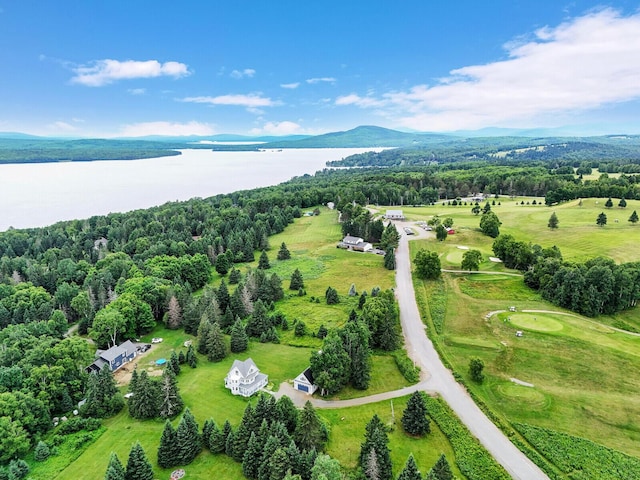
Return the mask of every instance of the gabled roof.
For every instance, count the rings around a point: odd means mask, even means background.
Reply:
[[[231,370],[237,368],[240,373],[243,377],[247,377],[252,366],[257,370],[259,370],[254,361],[250,358],[243,361],[235,359],[232,365]]]
[[[403,216],[403,210],[386,210],[386,215],[389,216],[389,215],[394,216]]]
[[[302,374],[307,380],[309,383],[313,385],[314,383],[314,378],[310,367],[308,367]]]
[[[132,353],[135,352],[136,348],[131,341],[127,341],[122,344],[117,346],[112,347],[105,351],[100,353],[99,357],[108,362],[111,362],[119,356],[123,354],[127,356]]]
[[[355,237],[350,235],[348,235],[343,238],[343,243],[353,244],[357,244],[358,243],[363,242],[363,239],[359,237]]]

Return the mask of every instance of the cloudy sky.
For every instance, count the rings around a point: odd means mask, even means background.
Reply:
[[[607,2],[547,0],[439,1],[412,0],[290,1],[215,0],[210,2],[148,0],[87,2],[79,0],[0,0],[0,130],[46,135],[82,136],[205,135],[220,133],[261,134],[321,133],[368,125],[416,131],[449,131],[499,127],[524,128],[570,126],[592,133],[640,133],[640,0]]]

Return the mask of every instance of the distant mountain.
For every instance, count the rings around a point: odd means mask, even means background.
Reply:
[[[34,139],[45,138],[43,137],[36,136],[34,135],[26,134],[18,132],[0,132],[0,138],[7,139]]]
[[[171,136],[153,135],[138,137],[120,137],[119,140],[146,140],[151,141],[172,143],[179,142],[186,143],[209,142],[248,142],[263,143],[279,141],[295,141],[304,139],[309,137],[309,135],[268,136],[252,136],[232,134],[217,134],[215,135],[201,136],[197,135],[183,136]]]

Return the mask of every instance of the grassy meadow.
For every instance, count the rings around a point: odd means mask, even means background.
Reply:
[[[479,218],[470,212],[471,206],[439,206],[404,208],[405,215],[411,220],[427,220],[433,215],[454,218],[456,233],[440,243],[433,239],[412,241],[411,248],[413,256],[421,248],[439,252],[443,268],[459,269],[463,246],[480,250],[484,254],[480,270],[493,271],[497,274],[443,274],[442,281],[424,282],[414,278],[416,293],[423,318],[446,361],[465,378],[473,393],[504,421],[531,424],[586,438],[640,458],[640,400],[636,392],[640,381],[640,337],[613,330],[610,326],[623,322],[635,328],[640,327],[640,313],[637,308],[614,316],[591,319],[571,314],[541,299],[537,293],[524,285],[522,277],[498,275],[508,271],[502,264],[489,261],[493,239],[482,235],[478,229]],[[528,204],[533,198],[501,199],[492,209],[502,221],[500,231],[545,247],[557,245],[567,260],[581,261],[600,255],[612,258],[618,262],[640,261],[640,227],[626,221],[633,210],[640,210],[640,201],[629,201],[627,209],[604,209],[605,199],[585,199],[551,207]],[[486,378],[481,385],[471,383],[468,374],[469,359],[479,357],[484,361]],[[548,218],[554,210],[559,218],[559,228],[553,232],[547,227]],[[594,221],[603,210],[609,220],[605,227],[598,227]],[[533,385],[527,386],[514,383],[511,378]],[[488,318],[488,312],[505,310]],[[509,312],[510,305],[517,307],[517,312]],[[522,337],[514,336],[517,330],[524,332]],[[559,313],[542,313],[542,309]]]

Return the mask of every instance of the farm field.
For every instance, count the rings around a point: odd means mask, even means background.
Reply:
[[[622,321],[636,329],[640,324],[640,313],[636,308],[617,315],[591,319],[572,314],[542,300],[538,294],[524,285],[521,277],[500,275],[500,272],[512,272],[499,263],[489,261],[493,239],[483,236],[477,229],[479,218],[470,213],[470,207],[440,206],[404,208],[405,215],[411,220],[428,220],[431,215],[454,218],[456,233],[440,243],[434,239],[414,241],[410,243],[413,256],[421,248],[438,252],[443,268],[460,269],[462,246],[480,250],[484,256],[480,269],[496,273],[472,275],[445,273],[439,282],[424,282],[414,278],[417,298],[425,322],[444,359],[463,376],[474,394],[505,422],[534,425],[585,438],[640,458],[640,432],[636,420],[640,415],[637,387],[640,383],[640,337],[611,329]],[[640,207],[640,201],[629,201],[627,209],[603,209],[605,199],[584,199],[581,207],[577,201],[550,208],[538,205],[520,205],[521,198],[513,200],[500,198],[501,205],[492,206],[502,222],[501,233],[510,233],[518,240],[528,240],[546,247],[558,245],[565,259],[582,261],[597,255],[609,256],[619,262],[640,260],[640,252],[635,246],[640,240],[640,229],[626,221],[632,211]],[[486,380],[480,385],[472,383],[468,375],[469,359],[479,357],[485,364]],[[603,210],[609,218],[619,218],[619,223],[610,222],[603,228],[596,226],[595,217]],[[545,226],[552,211],[556,212],[560,221],[559,229],[552,231]],[[508,311],[511,306],[516,306],[516,312]],[[516,331],[522,331],[522,337],[516,337]]]

